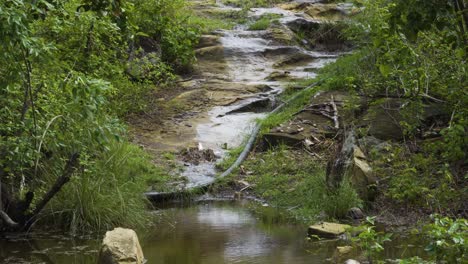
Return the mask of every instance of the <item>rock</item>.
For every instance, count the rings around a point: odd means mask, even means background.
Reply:
[[[366,114],[363,119],[369,124],[369,129],[368,133],[378,139],[385,140],[403,140],[403,130],[400,123],[403,119],[400,113],[405,104],[407,104],[406,100],[399,99],[389,98],[378,104],[371,106]]]
[[[301,64],[302,63],[306,63],[311,61],[315,59],[314,57],[309,54],[299,52],[287,56],[284,58],[276,62],[273,66],[277,68],[282,67],[288,66]]]
[[[224,59],[224,47],[221,45],[216,45],[218,46],[213,46],[201,48],[196,50],[195,51],[197,58],[202,58],[206,60],[217,60]]]
[[[351,253],[351,252],[353,249],[353,247],[351,246],[341,246],[343,247],[338,247],[336,248],[337,252],[341,255],[343,255]]]
[[[265,36],[265,38],[272,41],[276,44],[283,45],[291,45],[295,44],[295,35],[293,31],[286,26],[281,24],[277,25],[272,25],[268,30]]]
[[[356,207],[354,207],[350,209],[347,214],[348,214],[349,217],[353,219],[364,219],[365,216],[361,209]]]
[[[372,169],[367,160],[366,157],[362,151],[358,146],[354,146],[353,161],[352,165],[350,169],[347,173],[351,183],[358,193],[362,199],[369,200],[373,200],[373,194],[369,191],[369,187],[377,182],[377,180],[374,174]]]
[[[290,146],[302,146],[302,143],[305,138],[302,134],[298,134],[292,135],[288,133],[276,132],[271,132],[263,135],[263,140],[265,145],[268,146],[276,146],[282,144],[284,144]]]
[[[198,48],[203,48],[212,46],[221,45],[220,38],[220,36],[212,35],[202,35],[199,40],[197,47]]]
[[[332,263],[343,263],[345,259],[346,260],[352,257],[353,257],[356,252],[356,250],[351,246],[340,246],[338,247],[337,247],[332,257]]]
[[[266,79],[270,81],[286,80],[290,77],[290,73],[286,71],[282,72],[280,72],[274,71],[276,72],[272,72]]]
[[[144,263],[144,258],[143,254],[137,235],[133,230],[129,229],[119,228],[115,228],[115,229],[106,233],[99,255],[98,264],[140,264]]]
[[[348,260],[343,263],[346,264],[359,264],[361,263],[357,261],[352,259],[348,259]]]
[[[323,222],[318,224],[310,226],[308,229],[308,232],[309,236],[315,235],[320,237],[327,238],[335,238],[345,233],[347,229],[351,227],[348,225],[333,223]]]
[[[237,108],[226,113],[226,115],[238,113],[249,112],[259,113],[266,112],[270,112],[275,107],[276,103],[272,98],[261,98],[240,106]]]
[[[346,16],[346,14],[342,10],[338,8],[336,4],[316,4],[309,6],[305,12],[308,15],[312,18],[316,20],[331,21],[338,21],[343,20]]]

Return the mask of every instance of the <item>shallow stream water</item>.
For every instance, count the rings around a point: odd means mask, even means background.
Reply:
[[[286,263],[331,263],[336,246],[347,244],[344,240],[307,241],[306,236],[307,226],[291,223],[275,208],[253,206],[252,202],[232,201],[205,201],[187,205],[179,205],[160,210],[154,212],[155,218],[155,226],[148,230],[137,232],[140,238],[147,263],[185,264],[204,263],[209,264],[232,263],[271,263],[275,264]],[[61,235],[47,234],[32,234],[28,237],[17,237],[13,236],[0,239],[0,263],[63,264],[96,264],[101,238],[94,238],[74,239]],[[383,255],[383,259],[422,254],[422,248],[411,238],[395,238],[391,244],[386,245],[386,249]]]

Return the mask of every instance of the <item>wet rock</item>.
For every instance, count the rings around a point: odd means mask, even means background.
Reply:
[[[271,81],[288,80],[290,77],[290,72],[286,71],[281,72],[275,71],[276,72],[272,72],[267,78],[267,80]]]
[[[138,238],[134,230],[129,229],[119,228],[115,228],[115,229],[106,233],[99,255],[98,264],[140,264],[144,263],[144,258],[143,254]]]
[[[280,45],[292,45],[296,42],[295,40],[296,38],[294,32],[286,26],[281,24],[277,25],[272,25],[268,30],[265,36],[265,38],[274,42],[275,44]]]
[[[195,50],[195,51],[197,58],[203,59],[206,60],[219,60],[224,59],[224,47],[221,45],[217,45],[219,46],[214,46],[206,47]]]
[[[187,148],[182,150],[179,154],[180,157],[183,162],[191,164],[198,165],[202,162],[212,162],[216,161],[218,157],[215,155],[213,150],[211,149],[202,149],[194,147],[190,147],[192,148]]]
[[[311,236],[315,235],[324,238],[335,238],[345,233],[347,229],[351,227],[348,225],[334,223],[324,222],[323,222],[318,224],[310,226],[308,229],[308,235]]]
[[[220,38],[220,36],[212,35],[202,35],[199,40],[197,47],[198,48],[202,48],[214,46],[221,45]]]
[[[247,112],[253,112],[257,113],[268,112],[275,108],[276,102],[270,98],[262,98],[241,106],[238,108],[233,110],[226,113],[226,115],[231,114]]]
[[[276,62],[273,66],[277,68],[280,67],[290,66],[294,65],[298,65],[302,63],[306,63],[311,61],[315,59],[314,57],[309,54],[299,52],[287,56],[284,58]]]
[[[285,46],[287,47],[279,47],[269,48],[262,52],[262,55],[269,58],[270,57],[278,56],[281,55],[281,56],[293,54],[301,51],[300,50],[298,47],[289,46]]]

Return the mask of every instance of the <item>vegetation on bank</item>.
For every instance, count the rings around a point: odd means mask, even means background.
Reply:
[[[468,17],[466,13],[468,5],[465,1],[382,1],[358,1],[361,12],[349,26],[348,34],[357,47],[353,54],[345,56],[322,70],[320,78],[324,80],[322,87],[326,89],[342,89],[352,93],[370,98],[370,104],[378,104],[387,98],[394,98],[405,102],[400,108],[401,120],[396,120],[404,132],[404,140],[400,142],[392,142],[388,150],[372,152],[373,164],[379,177],[386,180],[382,186],[385,196],[397,203],[423,208],[428,211],[456,216],[466,214],[464,206],[467,198],[468,122],[468,70],[466,66],[468,55]],[[427,119],[428,111],[437,111],[433,118]],[[365,136],[367,132],[361,129],[360,134]]]
[[[141,194],[147,187],[147,182],[163,184],[167,179],[167,172],[155,167],[143,150],[131,144],[120,119],[129,113],[144,109],[148,92],[169,87],[177,72],[189,70],[194,58],[193,50],[203,27],[191,14],[183,0],[142,1],[138,0],[94,1],[81,0],[47,1],[6,0],[0,2],[0,54],[2,61],[0,68],[0,137],[1,230],[28,228],[37,221],[54,223],[72,231],[89,231],[106,229],[115,225],[138,226],[146,222],[145,202]]]

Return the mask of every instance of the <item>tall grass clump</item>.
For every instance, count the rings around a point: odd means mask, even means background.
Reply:
[[[349,183],[344,182],[337,190],[330,191],[327,187],[325,177],[325,170],[322,164],[299,152],[288,148],[284,146],[280,146],[258,155],[255,158],[248,161],[245,165],[245,170],[251,171],[252,175],[247,178],[248,183],[255,184],[255,191],[258,195],[272,203],[272,205],[288,210],[297,219],[305,222],[317,220],[319,216],[325,213],[328,218],[343,218],[349,209],[353,207],[358,206],[361,202],[355,190],[351,187]]]
[[[90,160],[87,169],[79,171],[72,179],[52,201],[49,205],[48,211],[45,215],[45,220],[60,226],[65,230],[69,230],[73,234],[80,234],[91,231],[97,232],[110,229],[116,226],[122,226],[132,228],[140,228],[149,224],[150,217],[148,211],[148,204],[142,193],[147,189],[147,181],[153,179],[160,179],[164,178],[153,165],[148,162],[147,154],[137,146],[126,142],[113,142],[107,151],[100,153],[98,158]],[[85,157],[82,162],[87,162]]]

